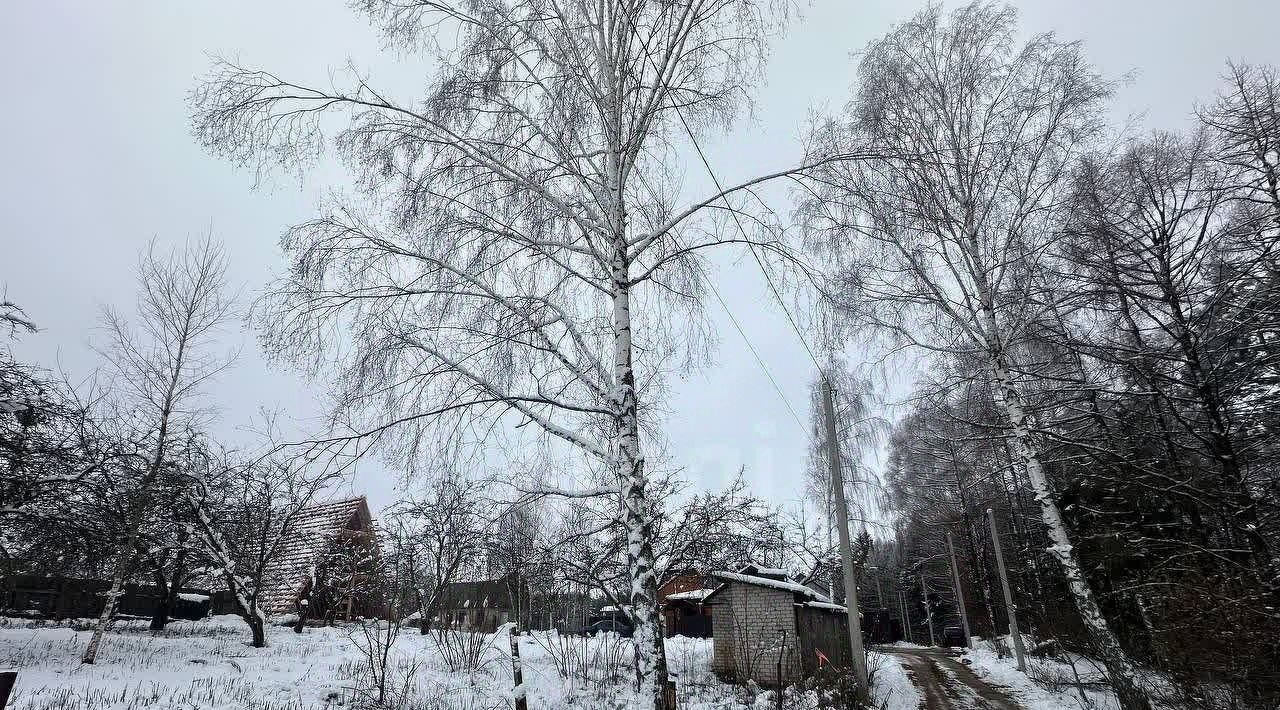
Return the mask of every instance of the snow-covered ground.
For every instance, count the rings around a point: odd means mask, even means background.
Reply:
[[[869,652],[869,667],[872,674],[872,682],[875,696],[883,710],[917,710],[921,703],[921,695],[908,676],[905,669],[898,660],[891,656]]]
[[[0,668],[17,668],[18,681],[11,707],[15,710],[331,710],[358,707],[357,698],[372,691],[372,678],[357,641],[365,638],[359,627],[309,628],[301,636],[282,626],[268,628],[268,648],[251,649],[244,625],[235,617],[217,617],[199,622],[173,622],[162,635],[148,633],[145,622],[121,622],[114,625],[94,666],[82,666],[78,659],[88,639],[87,624],[54,623],[0,618]],[[511,707],[512,678],[508,636],[458,637],[454,648],[442,648],[435,637],[404,629],[393,646],[387,686],[389,699],[405,698],[404,710],[483,710]],[[634,706],[630,685],[630,644],[615,637],[579,638],[542,633],[521,639],[522,668],[531,710],[554,708],[622,709]],[[669,662],[677,683],[681,710],[727,710],[766,705],[774,694],[723,683],[710,672],[711,641],[678,637],[667,641]],[[899,664],[874,657],[878,695],[889,699],[888,710],[912,710],[919,701]],[[807,699],[798,696],[788,710],[805,710]],[[475,662],[458,660],[470,654]]]
[[[989,641],[977,640],[975,649],[967,651],[963,657],[978,676],[990,683],[1002,687],[1025,707],[1037,710],[1116,710],[1118,706],[1113,693],[1100,682],[1106,679],[1103,671],[1094,661],[1075,655],[1068,655],[1063,660],[1027,656],[1027,673],[1018,672],[1015,658],[1007,655],[1002,659]],[[1032,645],[1028,636],[1028,648]]]

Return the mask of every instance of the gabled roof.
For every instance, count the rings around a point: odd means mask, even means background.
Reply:
[[[259,596],[259,605],[269,614],[293,612],[295,604],[314,568],[336,540],[344,534],[364,534],[375,536],[375,528],[365,497],[359,497],[316,504],[303,509],[296,514],[286,530],[280,556],[264,573],[264,588]]]
[[[813,601],[830,604],[830,598],[805,585],[787,579],[784,571],[773,568],[762,568],[750,563],[736,572],[721,571],[711,573],[716,577],[725,581],[704,597],[704,603],[727,587],[732,583],[737,583],[792,592],[802,602]],[[768,573],[782,572],[783,576],[779,577],[762,575],[762,570]]]

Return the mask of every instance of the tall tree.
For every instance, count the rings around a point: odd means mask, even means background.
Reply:
[[[954,357],[978,359],[998,405],[1014,456],[1030,481],[1049,535],[1050,548],[1069,583],[1072,596],[1126,709],[1147,710],[1150,706],[1137,670],[1101,610],[1085,575],[1044,468],[1038,435],[1024,403],[1025,370],[1018,358],[1028,332],[1060,295],[1046,269],[1065,210],[1067,187],[1064,173],[1100,129],[1098,115],[1110,88],[1087,64],[1077,43],[1062,43],[1050,35],[1038,35],[1021,45],[1016,38],[1016,13],[1009,7],[977,3],[959,8],[946,18],[938,6],[926,9],[868,46],[859,66],[859,83],[845,120],[833,121],[813,138],[822,154],[854,142],[886,155],[885,159],[828,165],[817,181],[818,196],[806,206],[815,240],[838,264],[835,288],[857,289],[858,314],[895,333],[903,342]]]
[[[1263,513],[1252,491],[1259,489],[1246,473],[1251,457],[1250,432],[1231,423],[1248,389],[1240,386],[1263,361],[1238,355],[1259,349],[1250,342],[1255,333],[1265,332],[1273,310],[1265,288],[1260,299],[1247,296],[1277,263],[1277,244],[1270,220],[1255,220],[1253,205],[1236,211],[1234,171],[1220,170],[1209,133],[1200,130],[1187,137],[1162,133],[1130,144],[1110,163],[1091,162],[1081,171],[1070,252],[1081,292],[1091,293],[1090,319],[1077,319],[1089,329],[1080,335],[1090,358],[1121,368],[1127,379],[1111,387],[1134,381],[1154,398],[1153,406],[1174,428],[1175,461],[1206,457],[1215,476],[1188,481],[1201,501],[1211,499],[1227,514],[1219,520],[1240,543],[1263,582],[1277,592],[1273,555],[1260,522]],[[1252,307],[1233,307],[1241,298]],[[1196,472],[1207,468],[1196,460]]]
[[[1280,76],[1275,67],[1266,65],[1229,64],[1225,88],[1214,103],[1200,111],[1200,120],[1210,130],[1215,142],[1214,157],[1232,177],[1240,192],[1237,198],[1261,207],[1275,227],[1280,227]]]
[[[230,356],[215,349],[216,338],[233,317],[233,302],[226,289],[226,261],[220,246],[209,238],[167,251],[162,250],[152,241],[139,257],[136,313],[133,323],[118,311],[108,309],[103,316],[106,341],[100,351],[109,364],[122,415],[127,411],[144,444],[138,450],[134,466],[121,469],[132,473],[126,487],[131,491],[123,513],[124,537],[116,551],[112,584],[81,662],[93,664],[125,581],[135,566],[141,525],[155,503],[153,488],[170,462],[170,447],[175,438],[206,411],[199,400],[209,382],[231,362]]]
[[[392,451],[410,462],[428,441],[453,451],[504,431],[518,435],[517,449],[557,442],[600,481],[590,492],[613,497],[627,533],[628,591],[636,618],[636,681],[656,704],[662,698],[667,668],[657,618],[649,478],[643,437],[657,416],[651,404],[673,355],[702,342],[695,318],[704,284],[700,255],[712,245],[749,240],[694,228],[708,206],[735,209],[742,192],[771,174],[682,205],[676,185],[681,134],[730,121],[758,75],[764,48],[787,14],[788,3],[769,0],[697,0],[692,3],[476,0],[467,2],[366,0],[357,4],[397,47],[429,53],[435,67],[424,98],[400,100],[356,76],[344,86],[316,87],[222,61],[193,96],[195,133],[210,150],[259,168],[303,162],[327,147],[321,116],[340,112],[351,120],[332,143],[352,167],[371,211],[335,199],[318,218],[292,229],[283,240],[293,268],[274,294],[264,334],[269,349],[311,366],[332,365],[340,375],[337,420],[353,428],[353,438],[379,436],[400,444]]]

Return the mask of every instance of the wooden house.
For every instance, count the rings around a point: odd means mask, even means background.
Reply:
[[[385,611],[379,574],[380,548],[375,525],[365,498],[361,496],[313,505],[299,512],[286,529],[283,547],[277,559],[264,573],[264,587],[259,597],[260,607],[270,615],[302,613],[308,618],[332,620],[382,616]]]
[[[504,624],[518,619],[517,606],[521,589],[513,575],[498,578],[473,581],[453,582],[444,586],[438,606],[438,623],[444,628],[487,633],[491,633]]]
[[[712,635],[711,608],[702,602],[714,590],[702,574],[690,572],[670,576],[659,588],[658,594],[659,607],[663,623],[665,637],[680,636],[703,638]]]

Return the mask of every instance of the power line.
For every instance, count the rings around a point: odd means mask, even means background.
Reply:
[[[703,274],[711,291],[752,354],[758,365],[779,395],[790,414],[804,432],[808,433],[808,428],[799,417],[786,394],[772,374],[736,317],[729,308],[713,281],[695,261],[698,268]],[[729,203],[727,195],[721,195],[721,199],[730,213],[744,241],[765,278],[770,289],[809,356],[821,373],[822,368],[793,316],[787,308],[777,288],[750,240],[738,214]],[[724,191],[722,186],[678,105],[672,105],[679,119],[718,192]],[[644,50],[645,57],[660,78],[661,72],[654,61],[646,39],[639,34],[634,24],[628,22],[628,28]],[[668,234],[678,249],[685,250],[673,230]]]
[[[759,367],[779,395],[788,411],[801,429],[807,432],[808,429],[797,413],[783,389],[774,377],[758,351],[746,333],[744,329],[716,287],[714,282],[695,259],[694,265],[703,276],[713,295],[750,351]],[[678,250],[685,250],[676,233],[670,231],[669,235]],[[657,195],[651,186],[646,185],[650,192]],[[642,183],[646,182],[642,174],[638,174]]]
[[[777,302],[807,353],[821,374],[823,369],[794,317],[789,310],[745,230],[737,211],[729,204],[727,195],[721,195],[721,199],[732,217],[747,247],[760,270]],[[802,430],[808,433],[808,429],[796,413],[785,393],[774,379],[753,345],[709,278],[707,279],[712,291],[766,375],[782,398],[785,405]],[[723,193],[724,189],[678,106],[675,111],[708,174],[712,180],[716,191]],[[671,233],[672,240],[677,241],[676,235]]]
[[[749,238],[738,214],[729,202],[727,194],[720,194],[720,198],[733,219],[744,241],[765,278],[770,289],[791,326],[820,373],[822,367],[795,319],[787,307],[782,297]],[[725,193],[724,188],[692,131],[679,105],[673,104],[672,106],[713,183],[718,193]],[[662,74],[652,56],[646,39],[639,34],[634,24],[629,22],[628,28],[635,39],[639,42],[645,53],[645,57],[659,78]],[[763,206],[767,207],[752,190],[748,190]]]
[[[823,368],[795,319],[786,305],[777,287],[750,240],[738,214],[728,202],[728,196],[722,194],[721,198],[734,221],[746,244],[780,307],[818,371],[822,372]],[[724,189],[692,131],[679,106],[674,106],[675,112],[687,134],[717,191],[723,193]]]
[[[808,429],[797,414],[784,391],[773,376],[737,319],[733,314],[710,278],[707,276],[707,282],[713,294],[754,357],[760,368],[769,380],[782,399],[787,409],[803,431],[807,433]]]

